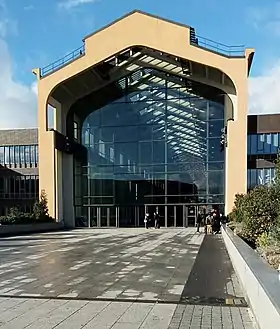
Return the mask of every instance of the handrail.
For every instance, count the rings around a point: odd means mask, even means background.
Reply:
[[[40,73],[41,77],[45,77],[45,76],[50,74],[56,70],[64,66],[82,56],[85,54],[85,46],[84,44],[70,53],[69,53],[63,57],[48,65],[42,68]]]
[[[225,44],[214,41],[201,36],[195,35],[196,41],[191,40],[191,44],[193,45],[202,47],[216,52],[229,57],[243,57],[245,54],[245,46],[243,45],[238,45],[234,46],[226,45]]]

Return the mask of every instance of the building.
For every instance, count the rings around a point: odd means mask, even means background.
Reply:
[[[19,129],[17,130],[1,130],[0,133],[0,215],[6,215],[11,207],[15,207],[24,212],[30,212],[36,199],[38,198],[39,183],[38,162],[38,129]]]
[[[246,192],[247,154],[246,140],[247,136],[248,78],[255,50],[237,46],[226,46],[198,36],[194,28],[139,11],[134,11],[83,39],[83,45],[72,53],[44,68],[32,70],[37,75],[39,94],[38,103],[40,175],[40,190],[44,189],[48,196],[50,215],[65,222],[67,226],[74,227],[77,216],[85,218],[88,226],[142,226],[145,212],[158,210],[165,226],[184,226],[193,224],[198,207],[218,206],[227,213],[231,211],[236,193]],[[52,130],[48,121],[49,111],[54,113],[55,125]]]
[[[38,133],[37,129],[19,129],[15,130],[0,130],[0,215],[5,215],[11,207],[16,207],[25,212],[29,212],[38,196],[39,182],[38,168],[39,164],[38,159]],[[247,148],[248,157],[247,164],[247,189],[251,191],[256,185],[271,184],[275,177],[275,162],[280,143],[280,114],[272,114],[268,115],[248,115]],[[90,134],[86,130],[84,138],[89,148],[94,148],[95,143],[90,143]],[[98,152],[102,158],[105,153],[98,144]],[[113,161],[113,156],[111,150],[111,161]],[[173,182],[168,182],[169,186]],[[193,212],[197,212],[196,208]]]
[[[269,184],[273,182],[275,175],[275,161],[280,145],[280,114],[274,114],[270,115],[254,115],[248,116],[248,156],[247,179],[248,191],[258,185],[265,184]]]

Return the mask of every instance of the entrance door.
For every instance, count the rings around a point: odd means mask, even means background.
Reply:
[[[183,227],[185,226],[184,221],[184,210],[183,205],[175,205],[176,209],[174,210],[176,210],[175,225],[177,227]]]
[[[167,208],[167,227],[175,227],[176,210],[176,206],[172,205],[168,205],[166,206]]]
[[[187,205],[185,206],[186,212],[186,226],[189,226],[194,227],[196,225],[197,211],[197,206],[195,205]]]
[[[116,227],[117,225],[117,208],[114,206],[89,206],[88,209],[88,227]]]
[[[138,214],[136,211],[137,210],[135,206],[120,206],[119,209],[119,227],[135,227]]]

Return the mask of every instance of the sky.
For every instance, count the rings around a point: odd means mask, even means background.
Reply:
[[[42,0],[0,0],[0,129],[7,129],[33,127],[37,127],[37,93],[36,78],[32,73],[32,68],[43,67],[49,64],[82,45],[83,37],[114,20],[135,9],[141,10],[195,27],[197,34],[228,45],[244,45],[255,48],[256,52],[249,82],[249,114],[280,113],[280,1],[268,0],[237,0],[233,1],[221,0],[175,0],[171,1],[165,0]]]

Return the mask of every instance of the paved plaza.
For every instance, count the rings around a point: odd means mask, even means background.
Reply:
[[[0,328],[20,329],[59,328],[138,329],[142,328],[177,329],[185,328],[242,329],[253,328],[252,316],[247,306],[242,304],[243,294],[224,247],[221,236],[204,237],[204,233],[196,233],[195,228],[150,230],[140,229],[107,229],[66,231],[5,238],[0,238]]]

